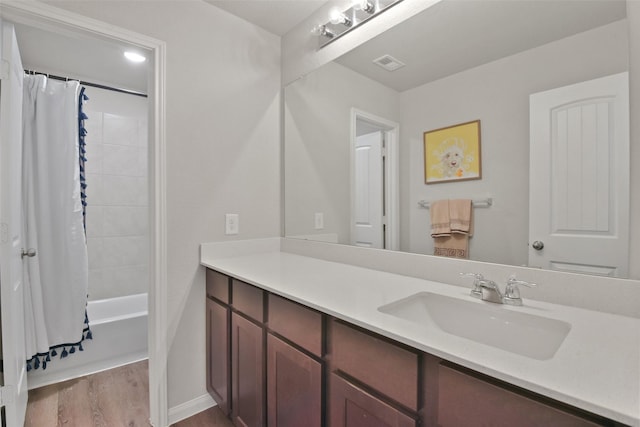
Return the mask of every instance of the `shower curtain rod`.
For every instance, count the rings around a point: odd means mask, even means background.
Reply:
[[[37,71],[24,69],[25,73],[32,75],[35,74],[39,74],[44,75],[51,79],[65,81],[74,80],[78,80],[81,85],[93,87],[101,89],[113,91],[142,97],[146,98],[149,96],[144,93],[132,90],[112,87],[100,84],[83,81],[82,80],[65,77],[55,75]]]

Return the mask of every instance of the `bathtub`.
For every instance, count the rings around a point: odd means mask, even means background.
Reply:
[[[30,371],[28,375],[28,388],[31,389],[87,375],[142,360],[148,358],[147,339],[147,293],[88,302],[87,309],[93,339],[83,341],[84,352],[77,351],[65,358],[53,357],[46,370],[39,369]]]

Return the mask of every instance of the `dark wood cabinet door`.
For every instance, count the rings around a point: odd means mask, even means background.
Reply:
[[[334,373],[329,378],[329,427],[417,427],[417,421],[381,400],[341,378]]]
[[[232,419],[237,426],[250,427],[261,427],[265,425],[264,352],[263,328],[235,313],[231,314],[232,334],[231,338],[232,346],[232,359],[231,363],[232,369]]]
[[[414,411],[418,410],[419,357],[417,352],[411,351],[397,344],[384,339],[378,335],[355,328],[342,322],[334,321],[329,323],[330,329],[328,333],[328,350],[331,357],[331,367],[333,371],[338,370],[356,379],[402,405]]]
[[[210,299],[207,299],[206,307],[207,311],[206,343],[207,347],[207,389],[218,405],[227,416],[230,412],[229,401],[230,384],[229,361],[230,340],[229,342],[229,318],[230,312],[228,307],[221,304]]]
[[[438,407],[437,426],[442,427],[456,427],[460,426],[475,427],[482,427],[486,426],[495,427],[592,427],[602,425],[554,407],[460,371],[447,366],[440,365],[438,375]]]
[[[270,334],[267,337],[267,375],[268,427],[321,427],[322,383],[322,373],[321,364],[317,361]]]

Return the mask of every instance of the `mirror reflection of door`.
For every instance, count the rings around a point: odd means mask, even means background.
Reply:
[[[627,277],[629,260],[629,120],[628,75],[626,72],[530,95],[530,204],[529,265],[533,267],[614,277]]]
[[[354,219],[353,227],[354,231],[352,244],[359,246],[378,248],[384,248],[384,204],[383,166],[384,160],[383,153],[384,135],[382,131],[378,130],[371,133],[356,136],[354,163],[355,188]]]
[[[397,145],[399,130],[399,124],[363,111],[352,109],[351,118],[351,223],[350,243],[357,246],[395,250],[399,250],[398,203],[398,166]]]

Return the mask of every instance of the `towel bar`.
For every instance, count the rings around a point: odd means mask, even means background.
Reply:
[[[492,206],[493,202],[493,198],[489,197],[485,199],[472,200],[472,206],[475,207],[488,207]],[[428,201],[422,200],[418,202],[419,207],[427,209],[431,208],[430,207],[430,202]]]

